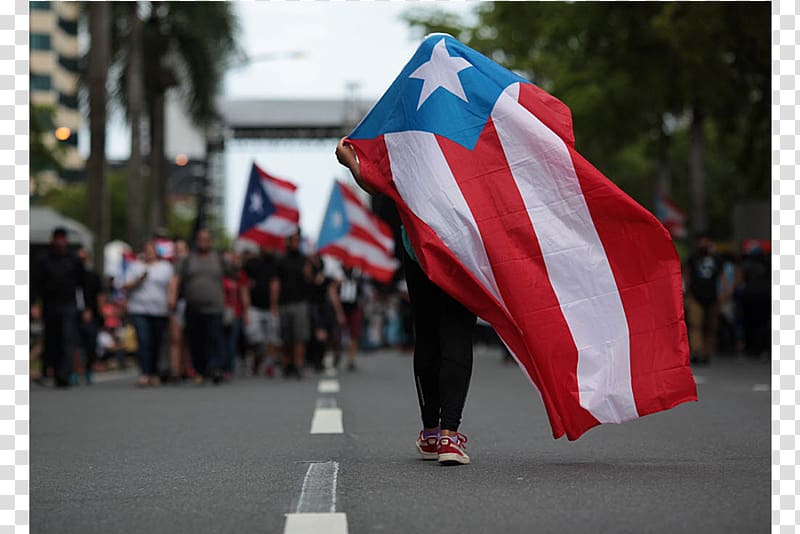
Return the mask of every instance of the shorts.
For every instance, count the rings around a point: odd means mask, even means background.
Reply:
[[[296,302],[287,304],[281,305],[279,310],[281,331],[284,343],[305,343],[309,341],[310,335],[310,310],[307,302]]]
[[[254,307],[250,307],[249,312],[249,319],[244,330],[246,340],[249,345],[253,346],[266,345],[279,346],[282,344],[280,334],[280,323],[277,317],[273,316],[270,311]]]

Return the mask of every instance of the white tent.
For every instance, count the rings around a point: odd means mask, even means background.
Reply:
[[[30,242],[31,246],[38,245],[46,245],[51,242],[52,231],[57,227],[64,227],[67,231],[67,236],[69,244],[80,245],[91,251],[93,248],[93,239],[92,234],[87,227],[77,221],[66,217],[50,207],[38,206],[32,206],[30,209]]]

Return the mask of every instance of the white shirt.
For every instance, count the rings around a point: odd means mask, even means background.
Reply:
[[[167,296],[169,283],[173,275],[173,267],[168,261],[159,260],[153,263],[136,262],[131,265],[125,277],[125,283],[135,282],[146,270],[148,274],[141,284],[129,291],[128,296],[128,313],[158,316],[168,316]]]

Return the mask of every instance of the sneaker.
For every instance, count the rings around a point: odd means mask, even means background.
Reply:
[[[423,439],[423,433],[421,430],[416,441],[416,446],[424,461],[425,460],[438,460],[438,451],[437,453],[439,437],[435,436],[431,436],[426,439]]]
[[[471,460],[465,451],[467,439],[465,435],[458,432],[454,439],[450,436],[440,436],[437,450],[439,463],[446,465],[469,464]]]

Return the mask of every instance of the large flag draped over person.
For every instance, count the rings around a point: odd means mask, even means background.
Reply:
[[[253,162],[243,205],[238,238],[255,242],[261,246],[280,250],[284,249],[286,237],[296,232],[299,227],[299,211],[296,196],[297,186],[288,181],[271,176]]]
[[[387,283],[391,281],[398,266],[394,253],[394,240],[391,230],[387,224],[379,219],[368,209],[364,206],[356,194],[345,185],[336,180],[332,189],[331,195],[321,229],[317,245],[318,253],[332,256],[340,260],[345,267],[356,267],[369,276],[380,282]]]
[[[572,441],[597,424],[627,421],[697,399],[695,382],[691,373],[682,298],[680,263],[669,234],[653,215],[636,203],[575,151],[570,110],[561,101],[446,34],[428,35],[393,84],[348,138],[358,157],[362,180],[370,187],[393,198],[422,268],[431,280],[479,316],[491,323],[542,396],[555,439],[565,434]]]

